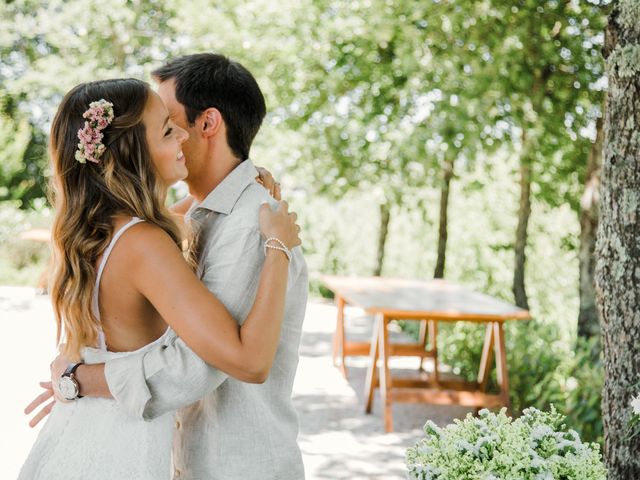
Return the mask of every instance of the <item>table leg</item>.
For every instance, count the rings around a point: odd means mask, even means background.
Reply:
[[[389,319],[382,315],[379,323],[381,329],[379,335],[379,345],[381,362],[380,375],[380,389],[383,406],[385,431],[388,433],[393,431],[392,408],[392,401],[391,397],[392,381],[388,363],[389,357],[389,343],[388,328]]]
[[[428,320],[420,320],[420,327],[419,334],[418,343],[426,347],[427,336],[428,326]],[[419,370],[424,371],[423,365],[424,361],[424,357],[420,357],[420,363]],[[430,322],[429,325],[430,328]]]
[[[382,319],[378,316],[376,316],[372,333],[372,337],[370,347],[369,364],[367,374],[365,390],[365,396],[366,400],[365,413],[371,413],[372,409],[374,394],[378,379],[378,368],[377,363],[379,355],[379,335],[381,331],[381,327],[380,323]]]
[[[506,407],[510,410],[509,385],[507,365],[503,322],[493,322],[496,356],[496,362],[497,380],[500,387],[500,394]]]
[[[433,320],[428,321],[429,332],[429,336],[431,344],[431,349],[433,353],[433,366],[434,370],[433,375],[434,382],[437,386],[439,383],[439,375],[438,360],[437,353],[438,355],[437,344],[437,340],[438,326],[437,321]]]
[[[345,360],[345,342],[344,319],[344,310],[345,302],[343,298],[339,296],[335,297],[337,308],[337,319],[333,342],[333,364],[338,367],[337,360],[339,356],[341,361],[339,367],[345,379],[347,375]]]
[[[491,369],[494,340],[494,323],[488,323],[487,325],[480,366],[477,381],[479,389],[484,392],[485,392]]]

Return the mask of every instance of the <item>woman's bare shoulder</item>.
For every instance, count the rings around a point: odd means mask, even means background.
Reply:
[[[143,221],[132,226],[121,237],[120,241],[123,250],[131,260],[142,261],[147,261],[170,254],[176,254],[181,255],[180,250],[168,233],[158,226],[148,222]]]

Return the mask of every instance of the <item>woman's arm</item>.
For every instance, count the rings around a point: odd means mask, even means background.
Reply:
[[[149,300],[164,319],[195,353],[211,365],[242,381],[261,382],[265,380],[271,367],[277,348],[284,308],[288,269],[288,260],[284,253],[276,250],[268,249],[254,305],[242,327],[233,319],[224,306],[196,277],[188,267],[179,250],[164,231],[150,224],[138,224],[121,239],[130,244],[125,250],[130,255],[132,280],[136,288]],[[261,216],[280,215],[267,235],[279,237],[291,248],[300,242],[297,236],[298,228],[295,224],[295,215],[288,215],[284,201],[277,213],[272,213],[268,205],[262,205]]]

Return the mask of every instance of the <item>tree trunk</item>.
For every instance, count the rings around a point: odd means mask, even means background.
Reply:
[[[599,215],[600,187],[600,173],[602,158],[603,139],[604,135],[602,118],[598,118],[596,126],[596,139],[590,150],[588,159],[584,193],[581,200],[580,223],[581,228],[579,254],[579,289],[580,305],[578,321],[578,337],[587,339],[600,335],[600,324],[595,299],[595,246]]]
[[[514,248],[515,258],[515,263],[513,283],[513,291],[516,305],[520,307],[528,310],[529,308],[527,296],[525,288],[525,278],[526,250],[528,224],[531,212],[531,168],[530,161],[527,154],[528,149],[527,140],[523,132],[523,155],[520,161],[520,196],[517,228]]]
[[[640,439],[628,440],[627,425],[632,412],[630,401],[638,392],[635,386],[640,378],[640,132],[640,70],[634,57],[640,48],[640,33],[634,13],[635,0],[614,2],[605,37],[604,53],[607,63],[609,86],[607,98],[599,228],[596,247],[596,294],[598,309],[600,313],[605,374],[602,405],[605,436],[604,456],[610,480],[640,479]]]
[[[385,247],[388,234],[388,227],[390,220],[390,204],[384,201],[380,206],[380,229],[379,234],[376,266],[374,272],[374,276],[380,276],[382,271],[384,258]]]
[[[443,182],[441,192],[439,220],[439,233],[438,240],[437,259],[434,274],[434,278],[444,278],[446,255],[447,234],[448,216],[448,205],[450,189],[450,185],[454,172],[454,161],[445,160],[443,168]]]

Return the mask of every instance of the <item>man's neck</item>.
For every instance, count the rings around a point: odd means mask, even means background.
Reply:
[[[239,159],[233,156],[226,156],[222,158],[211,159],[207,165],[208,167],[201,174],[196,176],[193,180],[187,179],[187,183],[190,193],[198,203],[202,202],[240,163]]]

